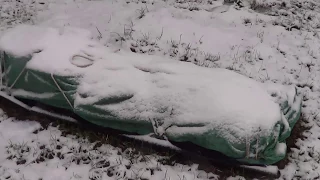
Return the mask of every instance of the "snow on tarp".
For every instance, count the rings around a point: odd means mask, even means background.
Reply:
[[[0,49],[6,53],[5,60],[6,70],[11,69],[7,74],[8,85],[13,87],[18,97],[36,100],[47,104],[72,110],[85,119],[96,124],[132,133],[145,134],[154,133],[159,136],[164,136],[174,142],[190,142],[209,149],[219,151],[229,156],[246,162],[266,164],[275,163],[285,156],[286,145],[284,141],[290,134],[292,128],[299,117],[300,113],[301,98],[294,87],[270,84],[261,84],[251,79],[231,71],[223,69],[210,69],[201,67],[188,63],[169,60],[162,57],[136,54],[129,52],[113,52],[94,41],[88,31],[73,28],[57,29],[34,26],[20,25],[8,31],[0,40]],[[43,88],[39,85],[35,88],[35,83],[43,84]],[[47,92],[52,96],[42,96]],[[35,92],[40,95],[35,98]]]
[[[93,51],[99,48],[94,41],[90,41],[91,35],[89,31],[68,27],[70,28],[58,29],[41,27],[37,26],[21,25],[17,27],[9,30],[5,34],[0,41],[0,48],[4,51],[16,57],[25,57],[33,54],[32,61],[28,62],[27,68],[44,71],[48,73],[56,73],[64,75],[68,75],[81,71],[81,68],[73,65],[73,60],[82,55],[81,49],[86,49],[90,52],[90,47],[95,47]]]

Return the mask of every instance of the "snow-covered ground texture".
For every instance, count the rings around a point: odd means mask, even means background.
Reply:
[[[0,130],[1,134],[0,155],[1,164],[0,169],[0,179],[21,180],[36,180],[40,179],[47,180],[71,180],[81,179],[85,180],[120,179],[153,179],[157,180],[168,179],[208,179],[206,178],[217,179],[216,175],[197,170],[197,166],[185,166],[178,164],[172,166],[160,164],[161,160],[165,160],[165,157],[153,155],[148,155],[144,156],[134,152],[134,150],[129,148],[124,150],[107,144],[95,143],[91,143],[86,139],[77,138],[72,136],[67,136],[55,127],[49,126],[45,131],[38,122],[26,120],[21,121],[14,118],[10,118],[1,110],[1,117]]]
[[[157,55],[169,57],[173,60],[185,61],[210,68],[219,67],[230,69],[261,82],[273,82],[283,84],[293,84],[298,86],[304,93],[302,112],[304,119],[301,125],[305,130],[302,137],[296,140],[288,156],[288,163],[281,172],[280,179],[319,179],[320,163],[320,69],[319,56],[320,44],[318,31],[320,3],[316,0],[250,0],[242,1],[234,0],[218,1],[202,0],[95,0],[82,0],[66,1],[62,0],[48,1],[23,1],[1,0],[0,9],[7,9],[1,10],[0,25],[2,30],[12,26],[16,23],[32,23],[46,26],[57,27],[71,26],[89,29],[102,44],[116,51],[129,51],[142,54]],[[64,162],[55,158],[49,162],[45,159],[44,163],[49,165],[45,167],[31,166],[16,165],[13,161],[7,160],[2,163],[3,172],[8,173],[12,176],[19,175],[18,179],[25,177],[29,174],[41,172],[36,168],[48,168],[47,179],[54,178],[52,171],[69,177],[80,178],[75,174],[89,173],[82,178],[87,179],[90,172],[85,165],[71,164],[71,169],[65,171],[55,164]],[[14,143],[21,141],[30,141],[30,129],[24,127],[18,131],[26,134],[14,133],[16,139]],[[178,170],[174,167],[167,167],[174,175],[169,179],[193,179],[194,175],[183,178],[181,175],[188,171]],[[15,126],[22,126],[20,122],[12,122],[6,127]],[[167,179],[165,171],[161,171],[162,175],[160,178]],[[36,126],[35,122],[25,123],[31,127]],[[26,12],[26,17],[16,12]],[[6,136],[2,143],[12,138]],[[2,134],[11,133],[1,129]],[[41,133],[48,133],[51,131],[44,131]],[[44,180],[46,175],[41,175]],[[3,146],[2,151],[6,151]],[[205,175],[204,179],[208,179]]]

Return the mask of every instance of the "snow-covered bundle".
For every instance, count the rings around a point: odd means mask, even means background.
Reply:
[[[292,129],[300,115],[301,97],[294,86],[285,86],[274,84],[262,84],[234,72],[224,69],[212,69],[199,67],[190,63],[169,60],[162,57],[136,54],[129,52],[115,52],[95,42],[88,31],[74,28],[57,29],[35,26],[21,25],[7,31],[0,40],[0,50],[5,53],[2,62],[4,76],[3,83],[7,92],[16,97],[34,100],[49,105],[70,110],[84,119],[94,124],[119,130],[132,134],[139,134],[144,135],[153,133],[157,137],[165,139],[171,142],[190,142],[205,148],[221,152],[228,156],[247,163],[270,164],[277,162],[285,156],[286,150],[285,140],[289,137]]]

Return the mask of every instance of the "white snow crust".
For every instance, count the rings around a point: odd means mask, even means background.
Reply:
[[[211,130],[217,130],[233,143],[242,142],[260,128],[263,131],[271,131],[277,123],[283,121],[279,105],[275,103],[270,95],[260,83],[237,73],[224,69],[209,69],[184,62],[174,61],[158,56],[148,56],[126,52],[113,53],[109,50],[100,46],[95,46],[90,37],[90,33],[77,33],[87,31],[70,27],[63,30],[33,26],[21,25],[16,27],[11,31],[3,36],[0,47],[15,55],[29,54],[37,47],[42,47],[41,52],[34,54],[31,60],[27,63],[26,67],[34,70],[68,76],[81,73],[80,84],[76,94],[84,94],[85,98],[79,95],[75,98],[74,107],[85,104],[94,104],[100,100],[115,97],[128,97],[128,99],[120,103],[95,106],[107,111],[118,117],[129,119],[147,120],[154,119],[161,122],[163,128],[171,134],[201,134]],[[69,60],[81,53],[94,61],[88,67],[78,67]],[[25,40],[24,36],[33,39],[32,37],[41,39],[34,47],[26,46],[19,46],[15,47],[14,44],[22,44]],[[188,126],[192,124],[201,125],[193,128],[182,126]],[[38,33],[33,35],[33,29]],[[16,36],[20,39],[10,38]]]
[[[90,31],[91,35],[82,35],[85,40],[77,45],[73,45],[75,51],[65,57],[70,58],[71,54],[79,54],[72,60],[58,63],[58,58],[53,58],[52,64],[56,64],[54,68],[49,66],[39,68],[36,63],[29,67],[34,69],[47,68],[46,71],[64,75],[75,73],[79,75],[83,73],[83,66],[89,66],[94,61],[93,67],[99,57],[107,57],[103,54],[114,54],[126,57],[134,52],[143,56],[149,55],[157,60],[158,56],[175,61],[183,60],[201,66],[212,68],[218,67],[228,69],[244,75],[262,83],[263,87],[269,94],[274,95],[273,101],[280,104],[289,99],[291,103],[293,99],[289,92],[295,93],[295,85],[302,96],[302,118],[299,122],[298,131],[302,131],[302,136],[296,139],[293,146],[288,148],[288,164],[280,170],[281,174],[278,179],[319,179],[320,158],[320,116],[319,112],[320,106],[320,36],[319,31],[320,13],[320,2],[316,0],[243,0],[242,5],[239,1],[227,0],[232,3],[223,3],[224,0],[178,0],[127,0],[123,1],[107,0],[92,1],[84,0],[67,1],[63,0],[0,0],[0,36],[6,32],[15,32],[10,29],[18,24],[34,24],[45,29],[56,28],[62,32],[71,27],[81,28]],[[6,178],[10,175],[12,179],[39,179],[48,180],[56,178],[65,179],[86,179],[95,175],[99,179],[111,179],[106,174],[102,175],[104,169],[97,169],[81,164],[70,163],[69,158],[62,160],[57,158],[53,161],[48,160],[38,164],[19,165],[15,164],[16,159],[10,160],[5,159],[12,153],[7,154],[6,147],[11,138],[11,143],[18,144],[22,141],[27,142],[34,151],[30,154],[24,155],[28,162],[34,159],[33,152],[41,152],[38,143],[56,144],[50,140],[52,136],[58,136],[61,132],[52,128],[43,131],[43,134],[35,135],[29,132],[26,124],[20,126],[18,122],[4,115],[1,119],[7,122],[1,125],[1,134],[10,133],[11,126],[19,126],[21,131],[15,139],[5,135],[0,144],[1,157],[0,178]],[[152,179],[190,180],[211,178],[206,172],[194,170],[193,166],[186,165],[170,166],[160,166],[161,171],[156,171],[152,176],[146,167],[157,168],[158,162],[151,163],[134,163],[134,171],[127,170],[128,177],[135,178],[135,174]],[[10,48],[23,50],[20,55],[25,56],[44,48],[39,38],[33,39],[25,37],[27,41],[22,41],[16,36],[15,40],[19,41],[18,45],[7,39],[7,45],[11,44]],[[79,49],[86,49],[87,53],[91,52],[87,46],[89,36],[93,37],[95,49],[100,49],[96,41],[108,48],[101,47],[102,51],[91,53],[95,55],[100,54],[97,58],[83,58],[86,54],[80,53]],[[122,155],[113,154],[115,147],[110,146],[102,148],[103,154],[112,154],[106,158],[116,164],[119,159],[123,159]],[[69,147],[71,142],[80,144],[78,139],[62,138]],[[245,179],[246,174],[235,174],[232,179]],[[128,87],[127,91],[121,93],[135,93],[136,87]],[[68,47],[62,45],[57,49],[64,53]],[[95,95],[101,90],[96,90],[91,102],[101,97]],[[116,172],[123,172],[124,165],[120,165]],[[64,171],[65,164],[70,164],[70,169]],[[62,37],[58,32],[54,32],[55,37]],[[51,41],[66,42],[58,38]],[[71,157],[79,157],[77,151]],[[220,173],[214,170],[209,168],[209,172]],[[279,152],[284,151],[283,147],[279,146]],[[215,174],[211,179],[219,179]],[[159,132],[163,132],[164,128],[160,128]],[[298,108],[293,104],[293,110]],[[112,67],[117,70],[118,65]],[[80,35],[75,35],[78,40]],[[140,158],[133,158],[134,161]],[[53,172],[58,174],[53,176]]]
[[[90,32],[86,30],[77,28],[69,28],[69,27],[58,29],[41,27],[41,26],[20,25],[10,30],[0,39],[0,49],[7,52],[12,55],[18,57],[27,57],[32,55],[32,60],[25,67],[46,72],[50,74],[52,73],[62,75],[74,75],[73,72],[81,72],[80,68],[72,63],[76,55],[81,56],[81,49],[89,49],[95,44],[92,44]]]

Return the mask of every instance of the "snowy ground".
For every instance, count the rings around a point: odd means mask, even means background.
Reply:
[[[0,0],[0,32],[16,24],[27,23],[56,27],[72,26],[85,28],[91,31],[101,43],[117,51],[128,51],[144,54],[154,54],[169,57],[173,60],[184,61],[211,68],[218,67],[230,69],[261,82],[273,82],[285,84],[294,84],[303,90],[303,115],[305,120],[301,125],[308,130],[303,132],[303,139],[298,139],[288,155],[289,162],[281,172],[280,179],[317,179],[320,175],[320,119],[319,111],[320,107],[320,44],[318,28],[320,27],[320,3],[315,0],[250,0],[240,3],[224,3],[220,0],[84,0],[28,1]],[[40,128],[40,124],[34,121],[18,121],[8,117],[2,112],[1,132],[0,155],[1,164],[0,179],[109,179],[120,178],[144,179],[213,179],[219,177],[198,170],[197,166],[189,167],[178,164],[170,166],[157,163],[158,156],[149,156],[147,161],[139,162],[139,155],[132,157],[128,151],[121,151],[117,148],[106,144],[94,149],[94,144],[84,140],[73,137],[63,137],[57,128],[51,127],[34,135],[35,130]],[[77,160],[78,157],[97,159],[91,161]],[[127,164],[133,165],[128,169]]]
[[[124,149],[100,142],[90,143],[88,139],[70,135],[51,125],[44,127],[39,122],[27,120],[22,121],[17,119],[8,117],[2,110],[0,128],[2,142],[0,146],[1,154],[0,179],[23,180],[33,180],[44,179],[53,180],[88,179],[92,180],[107,179],[176,179],[184,178],[185,179],[205,179],[209,178],[214,179],[218,176],[197,170],[197,166],[185,166],[178,164],[172,166],[160,164],[167,158],[156,155],[144,155],[136,152],[132,148]],[[91,134],[86,134],[87,137]]]

